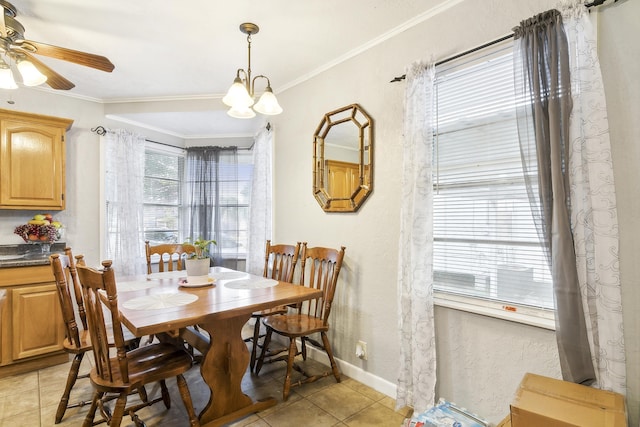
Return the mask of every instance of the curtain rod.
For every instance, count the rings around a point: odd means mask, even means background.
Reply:
[[[103,136],[108,133],[112,131],[100,125],[96,127],[91,129],[91,131],[96,133],[101,136]],[[145,141],[170,147],[180,149],[185,149],[181,147],[180,147],[170,144],[160,142],[151,140],[145,137]]]
[[[435,66],[439,66],[482,49],[486,48],[506,40],[513,38],[515,36],[514,32],[509,34],[476,47],[468,50],[450,57],[444,59],[435,63]],[[585,4],[584,6],[589,9],[599,6],[603,5],[607,0],[594,0],[593,2]],[[406,78],[406,74],[402,75],[394,78],[389,83],[400,82]],[[619,0],[614,0],[614,3],[618,1]]]
[[[101,136],[103,136],[108,133],[112,131],[100,125],[94,128],[91,128],[91,131],[96,133]],[[186,148],[152,140],[145,138],[145,141],[170,147],[174,148],[179,149],[185,150]],[[237,150],[242,150],[251,151],[255,143],[255,140],[252,145],[248,147],[236,147]],[[271,126],[270,123],[267,123],[267,130],[270,130]]]

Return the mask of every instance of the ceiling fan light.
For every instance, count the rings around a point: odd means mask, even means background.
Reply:
[[[237,109],[247,108],[253,105],[254,101],[252,97],[248,93],[247,89],[240,79],[237,76],[232,85],[225,96],[222,100],[225,104],[233,108],[239,108]]]
[[[228,115],[235,118],[245,119],[249,119],[255,117],[255,112],[249,107],[231,107],[227,112]]]
[[[276,115],[282,113],[283,110],[279,104],[277,100],[270,87],[267,87],[265,91],[260,98],[253,108],[256,112],[266,115]]]
[[[47,81],[47,77],[39,71],[37,69],[30,61],[26,60],[22,60],[17,63],[17,67],[22,77],[23,83],[26,86],[37,86],[46,82]]]
[[[18,87],[14,80],[12,72],[8,65],[4,61],[0,60],[0,89],[17,89]]]

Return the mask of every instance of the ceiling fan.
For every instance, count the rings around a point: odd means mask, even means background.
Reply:
[[[24,39],[24,27],[16,20],[17,10],[12,4],[4,0],[0,0],[0,6],[3,10],[0,19],[0,81],[8,73],[11,78],[10,82],[16,87],[10,69],[11,62],[15,63],[23,79],[23,84],[33,86],[45,83],[44,77],[46,77],[46,84],[55,90],[68,90],[76,86],[73,83],[53,70],[33,55],[36,54],[70,62],[107,72],[111,72],[115,68],[108,58],[102,56],[61,47]],[[9,65],[4,59],[9,59]],[[0,83],[0,87],[9,88],[4,86]]]

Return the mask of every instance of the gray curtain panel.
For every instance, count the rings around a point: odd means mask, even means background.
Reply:
[[[208,147],[191,147],[186,149],[185,181],[186,201],[186,219],[187,223],[184,228],[189,238],[196,239],[200,237],[207,240],[216,240],[217,244],[210,247],[212,265],[236,269],[238,265],[239,219],[237,204],[229,201],[238,199],[238,180],[237,147]]]
[[[563,378],[576,383],[589,384],[596,379],[590,351],[577,274],[575,253],[570,222],[570,212],[571,208],[569,175],[567,170],[569,155],[569,117],[572,109],[571,96],[568,45],[560,12],[556,10],[550,10],[522,22],[515,29],[515,82],[518,105],[518,122],[521,151],[526,182],[540,238],[544,244],[552,275],[556,308],[556,334]]]

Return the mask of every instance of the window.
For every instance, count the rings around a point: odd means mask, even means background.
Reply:
[[[512,46],[503,46],[472,61],[466,58],[436,70],[434,131],[435,135],[433,163],[434,183],[434,288],[442,295],[462,296],[496,302],[515,310],[511,305],[526,308],[553,309],[554,304],[550,272],[533,222],[520,159],[513,79]]]
[[[181,151],[160,149],[149,146],[145,153],[144,198],[144,240],[149,240],[152,245],[167,243],[180,243],[183,239],[180,230],[182,207],[182,194],[184,170],[184,156]]]
[[[203,222],[211,226],[211,235],[218,243],[212,249],[212,254],[219,263],[225,264],[227,260],[246,260],[248,239],[248,220],[253,168],[253,153],[248,150],[237,150],[230,156],[221,155],[216,158],[216,166],[210,169],[203,168],[212,173],[198,176],[198,186],[204,189],[206,194],[214,195],[211,210],[211,221]],[[144,196],[144,240],[149,240],[152,245],[183,242],[190,235],[187,220],[193,211],[197,211],[199,205],[190,207],[184,194],[186,186],[185,167],[186,160],[184,150],[166,148],[150,143],[145,153]],[[206,234],[197,232],[196,237]],[[238,265],[228,264],[234,268]]]
[[[219,181],[220,191],[219,206],[220,228],[216,234],[222,259],[246,259],[247,253],[248,238],[249,204],[251,193],[253,166],[252,151],[237,151],[237,164],[221,164]],[[225,172],[225,168],[233,168],[233,171]]]
[[[239,149],[235,147],[189,147],[186,152],[185,202],[188,206],[184,223],[184,230],[187,236],[216,240],[217,244],[210,249],[214,264],[237,269],[242,267],[237,263],[246,259],[248,238],[248,220],[253,168],[253,155],[251,151]]]

